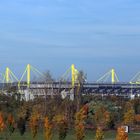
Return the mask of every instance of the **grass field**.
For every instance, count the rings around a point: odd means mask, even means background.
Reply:
[[[21,137],[18,132],[15,132],[8,140],[32,140],[32,137],[30,133],[26,132],[24,136]],[[110,132],[105,132],[105,136],[104,140],[115,140],[116,136],[116,132],[112,131],[108,131]],[[95,132],[89,131],[85,133],[87,134],[86,135],[84,140],[95,140]],[[130,133],[129,136],[129,140],[140,140],[140,133]],[[70,132],[72,133],[69,133],[65,140],[76,140],[75,137],[74,133]],[[39,132],[35,140],[45,140],[44,137],[43,133],[40,132],[40,134]],[[58,140],[58,136],[59,135],[55,134],[52,139],[53,140]],[[4,139],[2,140],[7,140],[4,138],[5,136],[5,134],[1,134],[0,139],[0,140]]]

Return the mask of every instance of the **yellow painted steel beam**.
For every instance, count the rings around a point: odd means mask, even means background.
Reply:
[[[5,77],[6,83],[10,83],[10,69],[7,67],[6,66]]]
[[[111,82],[114,83],[115,83],[115,70],[113,68],[111,71]]]
[[[75,67],[73,63],[71,66],[71,77],[72,87],[74,87],[75,83]]]
[[[26,70],[27,68],[27,86],[30,87],[31,77],[31,66],[32,65],[28,64]]]

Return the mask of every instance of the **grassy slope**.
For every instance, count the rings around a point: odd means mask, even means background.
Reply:
[[[25,133],[25,135],[21,137],[18,132],[15,132],[13,136],[8,139],[9,140],[32,140],[32,138],[30,134],[31,133]],[[105,139],[103,140],[115,140],[116,134],[115,132],[111,131],[110,132],[106,132],[105,135]],[[86,136],[84,140],[94,140],[95,136],[95,133],[91,131],[88,131],[86,134]],[[130,133],[129,136],[129,140],[140,140],[140,134]],[[65,140],[75,140],[75,135],[72,133],[70,133],[66,138]],[[43,134],[44,133],[39,133],[36,138],[35,140],[45,140]],[[52,140],[58,140],[58,135],[54,135]],[[1,136],[0,139],[2,139]]]

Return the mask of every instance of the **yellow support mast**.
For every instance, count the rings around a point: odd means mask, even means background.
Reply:
[[[10,69],[9,67],[6,67],[4,78],[4,80],[3,78],[4,82],[8,83],[6,84],[11,83],[15,81],[19,82],[19,80],[18,79]]]
[[[115,83],[115,70],[113,68],[111,71],[111,78],[112,84]]]
[[[27,86],[30,87],[31,77],[31,66],[32,65],[28,64],[26,69],[27,71]]]
[[[10,70],[7,66],[6,68],[5,77],[6,83],[10,83]]]
[[[107,82],[108,79],[110,82],[110,79],[112,84],[119,82],[119,80],[115,71],[115,69],[111,69],[110,71],[106,73],[99,79],[97,81],[98,83],[102,82],[101,83],[103,82]]]
[[[29,64],[28,64],[25,69],[19,81],[18,85],[19,89],[21,85],[21,82],[26,74],[26,84],[29,89],[31,82],[31,71],[32,71],[40,76],[42,76],[45,80],[45,76],[38,70]]]
[[[74,87],[75,83],[75,67],[73,63],[71,66],[71,77],[72,83],[72,87]]]

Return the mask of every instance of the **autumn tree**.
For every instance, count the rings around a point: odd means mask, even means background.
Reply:
[[[21,118],[26,119],[26,117],[28,109],[29,105],[28,107],[24,102],[23,105],[18,108],[17,113],[18,118]]]
[[[80,109],[80,111],[76,113],[75,121],[75,125],[76,135],[77,140],[83,140],[85,136],[85,120],[87,116],[87,109],[84,105],[84,107]]]
[[[103,140],[104,139],[104,135],[103,131],[101,127],[97,127],[96,133],[95,140]]]
[[[5,126],[3,115],[2,111],[1,113],[0,111],[0,132],[2,132],[4,130]]]
[[[52,140],[52,127],[53,129],[52,125],[49,120],[47,116],[46,116],[44,120],[44,125],[45,131],[44,129],[45,133],[45,140]]]
[[[135,121],[136,123],[140,123],[140,114],[136,114],[135,117]]]
[[[94,112],[93,118],[98,128],[98,126],[103,126],[105,127],[108,126],[109,122],[110,124],[111,118],[111,114],[105,107],[101,105],[102,106],[98,106],[95,110],[95,114]]]
[[[125,131],[124,127],[118,127],[117,132],[116,140],[128,140],[128,135]]]
[[[35,113],[33,113],[30,118],[30,127],[32,134],[34,140],[37,134],[39,125],[38,124],[39,118],[39,114]]]
[[[132,109],[128,110],[124,115],[124,123],[128,125],[131,124],[133,124],[135,117],[134,110]]]
[[[64,140],[66,138],[67,134],[68,127],[68,123],[66,118],[65,115],[56,115],[54,119],[55,123],[56,122],[58,130],[59,138],[59,140]]]
[[[7,120],[7,127],[9,131],[9,132],[11,136],[14,131],[15,129],[15,122],[14,118],[12,114],[9,114]]]
[[[135,117],[135,111],[134,111],[132,103],[128,102],[127,102],[125,106],[125,110],[123,120],[124,118],[124,124],[128,125],[132,125],[134,123]]]

